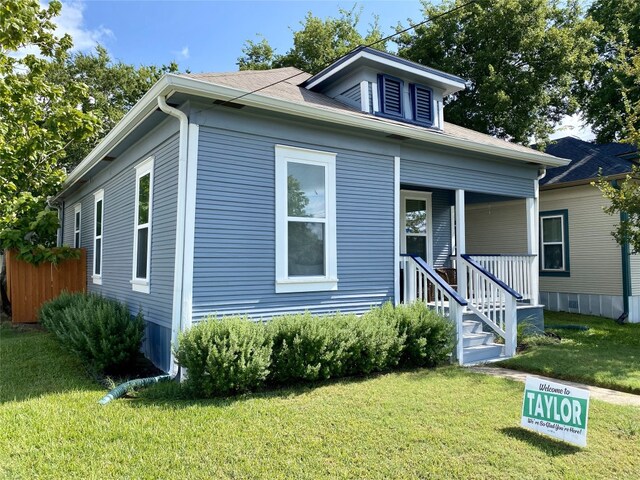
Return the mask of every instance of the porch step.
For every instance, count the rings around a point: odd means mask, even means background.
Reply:
[[[504,358],[504,345],[494,343],[494,334],[483,330],[482,322],[477,320],[465,319],[463,322],[463,359],[465,365],[489,362]]]
[[[491,343],[491,344],[473,346],[464,348],[463,355],[465,365],[488,362],[499,360],[504,357],[504,345],[496,344]]]

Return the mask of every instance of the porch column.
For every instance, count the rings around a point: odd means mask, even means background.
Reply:
[[[456,264],[458,288],[458,292],[463,298],[467,298],[467,281],[465,271],[462,267],[461,255],[466,252],[465,233],[465,191],[461,189],[455,191],[455,220],[456,226],[455,230],[456,244]]]
[[[531,301],[533,305],[538,305],[540,301],[539,298],[539,235],[538,231],[539,225],[539,200],[538,183],[536,180],[535,185],[535,197],[531,198],[526,198],[527,243],[527,253],[532,256],[530,259],[531,285]]]

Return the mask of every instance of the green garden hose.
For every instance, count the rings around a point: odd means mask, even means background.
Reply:
[[[131,380],[121,384],[113,389],[97,403],[99,403],[104,406],[112,400],[119,398],[126,394],[130,390],[137,387],[141,387],[172,379],[171,375],[162,375],[158,376]]]

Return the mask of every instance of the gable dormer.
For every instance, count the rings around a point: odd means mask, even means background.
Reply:
[[[432,128],[443,129],[443,101],[445,97],[465,88],[465,82],[462,78],[409,61],[388,53],[365,47],[359,47],[304,82],[303,87],[321,93],[352,107],[371,114]]]

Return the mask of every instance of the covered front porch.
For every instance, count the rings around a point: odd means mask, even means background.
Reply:
[[[517,324],[525,322],[542,327],[542,307],[539,303],[538,268],[538,196],[537,181],[529,196],[499,195],[463,189],[445,189],[405,183],[398,185],[397,217],[398,230],[395,303],[425,302],[441,314],[449,317],[455,322],[457,333],[456,360],[461,364],[479,363],[514,356],[517,343]],[[508,248],[494,248],[505,244],[504,238],[509,238],[508,226],[505,230],[486,231],[473,216],[475,206],[490,201],[517,201],[523,208],[516,221],[526,223],[526,236],[523,250],[516,253],[521,244],[507,240]]]

